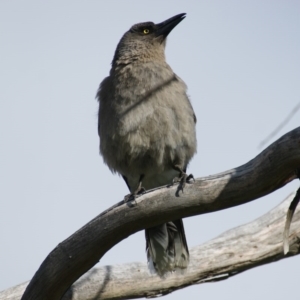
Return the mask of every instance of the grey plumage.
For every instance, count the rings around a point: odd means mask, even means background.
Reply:
[[[100,85],[97,96],[99,102],[98,129],[100,140],[100,152],[105,162],[112,172],[116,172],[122,175],[126,182],[133,197],[143,188],[149,189],[168,184],[177,176],[181,177],[183,183],[186,178],[186,167],[196,151],[196,139],[195,128],[196,118],[189,100],[186,94],[186,85],[172,70],[166,62],[164,53],[167,35],[186,15],[180,14],[159,24],[149,22],[137,24],[124,34],[117,47],[113,60],[110,75],[104,79]],[[148,261],[153,264],[157,273],[161,276],[170,271],[187,268],[189,256],[182,220],[176,220],[146,230],[147,251]]]

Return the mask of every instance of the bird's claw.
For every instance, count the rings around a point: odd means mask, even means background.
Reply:
[[[189,174],[186,179],[186,183],[187,181],[189,183],[191,179],[195,182],[195,178],[194,178],[193,174]]]
[[[178,192],[180,191],[184,192],[183,191],[186,185],[186,183],[190,183],[191,178],[195,182],[194,176],[191,174],[187,175],[187,174],[183,172],[181,175],[181,177],[175,177],[173,180],[173,184],[178,182],[179,184],[178,188]]]
[[[130,201],[134,201],[135,200],[137,196],[141,195],[147,190],[143,187],[138,187],[138,189],[133,193],[129,194],[124,197],[124,203],[126,203]]]

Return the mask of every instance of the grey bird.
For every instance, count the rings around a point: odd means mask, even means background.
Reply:
[[[186,167],[196,151],[196,134],[195,129],[196,117],[186,92],[187,88],[185,84],[172,70],[165,60],[165,54],[166,38],[173,28],[185,18],[185,14],[179,14],[159,24],[151,22],[140,23],[132,26],[122,37],[115,51],[109,76],[104,79],[101,83],[96,96],[99,102],[98,129],[100,140],[100,152],[105,163],[113,173],[119,173],[124,179],[131,193],[125,200],[134,199],[135,195],[145,190],[172,183],[173,179],[178,177],[182,190],[186,181],[192,177],[186,175]],[[169,272],[186,269],[189,262],[189,253],[182,220],[179,219],[145,230],[146,240],[146,248],[149,267],[153,267],[159,276],[163,276]]]

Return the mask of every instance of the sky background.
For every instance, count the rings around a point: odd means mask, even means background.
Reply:
[[[128,192],[122,178],[112,174],[104,164],[98,150],[96,91],[100,82],[108,75],[115,48],[123,33],[136,23],[146,21],[160,22],[184,11],[188,16],[169,35],[166,51],[167,61],[173,69],[188,85],[188,92],[198,120],[197,125],[198,152],[190,164],[189,171],[196,177],[211,175],[246,163],[261,151],[258,146],[283,120],[300,101],[300,1],[220,1],[157,1],[19,1],[0,1],[0,139],[0,291],[31,279],[43,260],[55,246],[104,210],[122,199]],[[163,299],[244,299],[278,299],[298,297],[300,256],[256,268],[224,281],[215,283],[196,285],[168,295]],[[201,244],[229,229],[251,221],[267,212],[280,202],[300,184],[295,181],[275,193],[245,205],[215,213],[184,219],[189,248]],[[98,266],[136,261],[146,261],[144,232],[139,232],[122,241],[104,256]],[[299,126],[299,111],[269,144],[285,133]]]

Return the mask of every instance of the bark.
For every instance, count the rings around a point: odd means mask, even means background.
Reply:
[[[52,300],[61,299],[69,287],[82,275],[92,268],[107,251],[123,239],[140,230],[174,219],[216,211],[245,203],[266,195],[279,188],[296,178],[297,171],[300,166],[300,126],[282,137],[253,159],[244,165],[234,169],[215,175],[197,179],[195,183],[186,186],[184,193],[178,192],[176,186],[159,188],[138,198],[135,203],[124,204],[121,202],[104,212],[98,216],[56,247],[44,261],[27,287],[21,300],[34,299]],[[239,232],[240,228],[227,232],[227,238],[221,237],[201,247],[201,253],[205,253],[205,258],[197,263],[197,270],[189,269],[185,276],[169,276],[174,289],[198,282],[202,278],[223,274],[227,277],[242,271],[250,267],[254,258],[247,257],[249,243],[253,243],[249,256],[258,253],[257,265],[282,258],[282,233],[284,225],[281,224],[280,233],[274,234],[276,228],[273,228],[268,236],[272,239],[281,236],[277,249],[270,249],[270,245],[266,243],[265,247],[261,247],[262,236],[257,235],[254,241],[254,231],[249,235],[249,239],[242,249],[239,241],[242,257],[246,257],[247,262],[243,265],[239,260],[240,255],[234,254],[234,246],[238,238],[247,235],[246,231]],[[169,288],[162,288],[164,281],[155,276],[145,279],[144,294],[136,294],[137,280],[147,273],[145,266],[137,264],[138,271],[134,274],[132,266],[125,266],[123,272],[127,273],[125,278],[135,278],[131,287],[125,282],[132,292],[131,296],[118,295],[118,288],[115,289],[116,295],[111,299],[140,297],[153,290],[155,294],[159,291],[168,292]],[[102,300],[108,285],[114,278],[114,272],[118,272],[115,267],[107,267],[99,271],[104,276],[102,280],[103,284],[98,292]],[[267,229],[263,219],[252,228],[258,231]],[[198,256],[191,251],[192,260]],[[199,279],[189,274],[199,274]],[[85,284],[89,284],[89,279],[85,279]],[[73,293],[71,289],[66,296]],[[219,256],[220,264],[216,261]],[[234,257],[238,260],[234,264]],[[68,297],[63,299],[76,299]],[[195,264],[191,261],[190,265]]]

